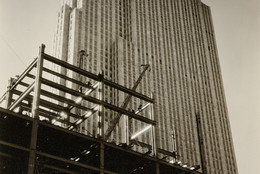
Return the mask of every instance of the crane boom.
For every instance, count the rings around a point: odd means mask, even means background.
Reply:
[[[107,140],[110,136],[112,132],[115,128],[115,127],[118,123],[122,115],[123,114],[119,113],[115,116],[117,117],[113,120],[112,121],[109,126],[105,134],[104,139],[105,140]],[[133,91],[135,91],[142,79],[142,78],[144,75],[146,71],[150,66],[149,64],[145,65],[141,65],[144,66],[144,69],[137,80],[132,88]],[[125,99],[122,105],[121,106],[122,109],[126,109],[126,108],[130,101],[132,96],[130,95],[128,95]]]

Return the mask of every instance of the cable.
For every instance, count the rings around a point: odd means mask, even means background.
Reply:
[[[4,38],[1,34],[0,36],[1,38],[9,48],[16,56],[25,67],[26,67],[26,65],[24,61],[22,59],[11,46]]]

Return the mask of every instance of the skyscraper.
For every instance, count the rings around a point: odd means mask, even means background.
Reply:
[[[103,73],[104,77],[127,87],[132,87],[142,70],[140,66],[149,64],[151,69],[144,77],[136,90],[146,95],[153,95],[155,100],[154,111],[154,117],[157,123],[157,133],[158,147],[170,151],[177,151],[179,161],[188,165],[201,164],[201,152],[205,158],[205,166],[207,173],[238,173],[236,163],[222,79],[210,9],[199,0],[64,0],[58,16],[58,23],[54,41],[54,56],[93,73]],[[125,98],[113,91],[105,96],[105,100],[120,105]],[[123,138],[124,124],[125,118],[121,118],[117,131],[113,136],[119,144]],[[198,138],[198,118],[201,122],[201,139]],[[145,104],[132,101],[131,108],[137,109],[140,104]],[[72,74],[63,69],[63,73],[74,78],[79,78],[76,74]],[[79,53],[83,49],[86,54],[84,60],[80,60]],[[149,142],[149,135],[141,137],[143,142]],[[137,129],[143,126],[133,122],[133,129]],[[60,81],[68,86],[73,87],[65,81]],[[107,123],[111,118],[107,112]]]

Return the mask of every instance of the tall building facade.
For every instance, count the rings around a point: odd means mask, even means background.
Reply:
[[[58,23],[54,41],[54,56],[96,74],[103,72],[104,77],[127,87],[131,88],[142,71],[140,65],[149,63],[151,70],[145,76],[137,89],[138,92],[148,95],[152,93],[155,100],[154,109],[154,116],[157,123],[157,133],[158,147],[170,151],[177,151],[179,160],[188,165],[201,164],[199,140],[197,130],[196,116],[200,116],[203,145],[202,151],[205,155],[205,167],[208,173],[212,174],[216,173],[237,174],[237,168],[223,86],[210,8],[198,0],[64,0],[58,16]],[[110,94],[105,95],[105,100],[119,105],[123,101],[122,96],[118,97],[110,89]],[[119,143],[117,139],[122,139],[123,124],[119,124],[117,131],[112,136]],[[80,63],[79,56],[79,50],[84,50],[88,56]],[[71,74],[65,70],[59,70],[67,75],[77,79],[76,74]],[[149,134],[141,137],[142,141],[149,143]],[[133,108],[137,108],[140,103],[134,101],[129,105]],[[137,123],[132,125],[136,130],[143,125]],[[106,122],[110,118],[108,112]],[[63,81],[65,85],[70,86],[67,82]]]

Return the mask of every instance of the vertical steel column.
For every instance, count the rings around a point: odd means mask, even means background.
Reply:
[[[78,63],[78,67],[81,69],[83,69],[84,62],[83,60],[85,55],[85,51],[84,50],[80,50],[79,53],[78,59],[79,59]],[[79,124],[75,126],[75,129],[80,132],[82,131],[82,126],[83,125]],[[76,115],[81,116],[82,114],[82,110],[78,108],[75,110],[76,114]],[[79,72],[78,76],[78,80],[81,82],[83,82],[83,77]],[[78,89],[80,93],[83,93],[83,89],[82,86],[78,85]],[[78,104],[80,105],[83,103],[81,102]],[[69,117],[71,116],[68,116],[69,121],[70,119]],[[72,77],[73,79],[73,74]]]
[[[130,117],[129,119],[128,117],[128,141],[130,145],[130,142],[132,134],[132,128],[133,130],[132,125],[133,121],[131,120],[134,120]],[[131,111],[134,112],[134,110]]]
[[[103,139],[104,139],[104,106],[102,103],[100,106],[99,104],[97,123],[98,121],[97,126],[97,137]],[[102,74],[98,74],[99,79],[98,90],[98,99],[102,101],[104,101],[104,87],[103,76],[103,72]]]
[[[7,109],[11,104],[12,100],[12,96],[13,96],[11,88],[12,88],[12,85],[15,79],[14,78],[10,78],[8,82],[7,92],[5,98],[6,103],[5,106]]]
[[[160,174],[159,161],[156,161],[156,174]]]
[[[105,131],[104,130],[105,126],[104,124],[105,120],[104,116],[105,118],[105,113],[104,109],[105,109],[103,104],[99,107],[101,107],[100,118],[100,132],[102,140],[104,140],[104,135]],[[101,86],[100,91],[100,96],[101,94],[100,98],[103,102],[105,97],[104,96],[105,92],[104,87],[104,83],[103,78],[100,85]]]
[[[28,174],[34,174],[35,168],[35,166],[36,162],[35,164],[36,150],[37,139],[38,129],[38,120],[34,119],[32,123],[32,129],[31,140],[30,144],[29,161],[28,170]]]
[[[130,142],[129,139],[130,141],[129,130],[129,117],[127,114],[125,118],[125,123],[124,123],[126,127],[125,133],[126,139],[125,137],[126,141],[126,145],[129,146]]]
[[[155,125],[152,125],[152,140],[153,142],[152,143],[153,147],[152,145],[153,149],[153,155],[156,157],[158,157],[157,152],[157,138]],[[153,108],[153,104],[151,104],[150,108],[151,106],[151,119],[154,120],[154,116],[153,112],[154,112]],[[151,98],[153,98],[153,93],[151,93]]]
[[[35,81],[34,95],[33,99],[32,112],[32,117],[36,119],[38,119],[39,115],[39,103],[40,99],[41,83],[42,74],[43,62],[43,56],[45,48],[45,45],[42,44],[39,51],[39,56],[37,61],[37,65]]]
[[[99,123],[98,126],[99,124],[100,137],[103,141],[104,139],[104,120],[105,122],[104,113],[104,106],[103,103],[100,107],[99,119]],[[100,148],[100,174],[104,174],[104,145],[101,141]],[[104,101],[104,91],[105,93],[104,86],[103,75],[99,78],[103,78],[101,80],[101,84],[99,84],[99,91],[98,91],[100,96],[100,100]]]
[[[177,162],[178,161],[178,157],[177,144],[176,136],[175,127],[173,126],[172,138],[173,144],[173,153],[175,154],[174,158],[174,162]]]
[[[157,125],[152,125],[152,134],[153,138],[152,136],[153,146],[152,145],[153,149],[153,154],[155,158],[158,158],[157,147],[157,139],[156,128],[155,126]],[[153,103],[152,102],[150,106],[151,108],[151,119],[154,120],[155,120],[154,117]],[[159,164],[159,160],[157,160],[156,163],[156,174],[160,174]],[[153,98],[154,97],[152,92],[151,94],[151,98]]]
[[[32,129],[30,146],[29,159],[28,174],[34,174],[35,168],[36,149],[37,141],[38,129],[39,111],[40,92],[41,90],[41,82],[43,63],[43,52],[44,54],[45,45],[42,44],[39,51],[39,56],[37,62],[37,66],[35,82],[34,94],[32,110],[32,116],[34,119],[32,125]]]
[[[203,174],[207,174],[207,172],[205,162],[206,162],[204,150],[204,144],[202,135],[202,131],[201,122],[199,114],[196,114],[196,120],[197,130],[198,136],[199,146],[200,154],[201,162],[201,166]]]
[[[99,107],[99,113],[98,126],[100,138],[104,141],[105,136],[104,135],[105,132],[104,131],[105,126],[104,124],[105,120],[104,115],[105,117],[105,113],[104,109],[105,109],[103,104],[102,103]],[[105,99],[105,90],[104,81],[104,77],[103,73],[101,74],[99,74],[100,82],[98,87],[99,99],[102,101],[106,100]],[[104,174],[104,146],[103,142],[101,142],[100,147],[100,174]]]
[[[104,145],[101,141],[100,148],[100,174],[104,174]]]

